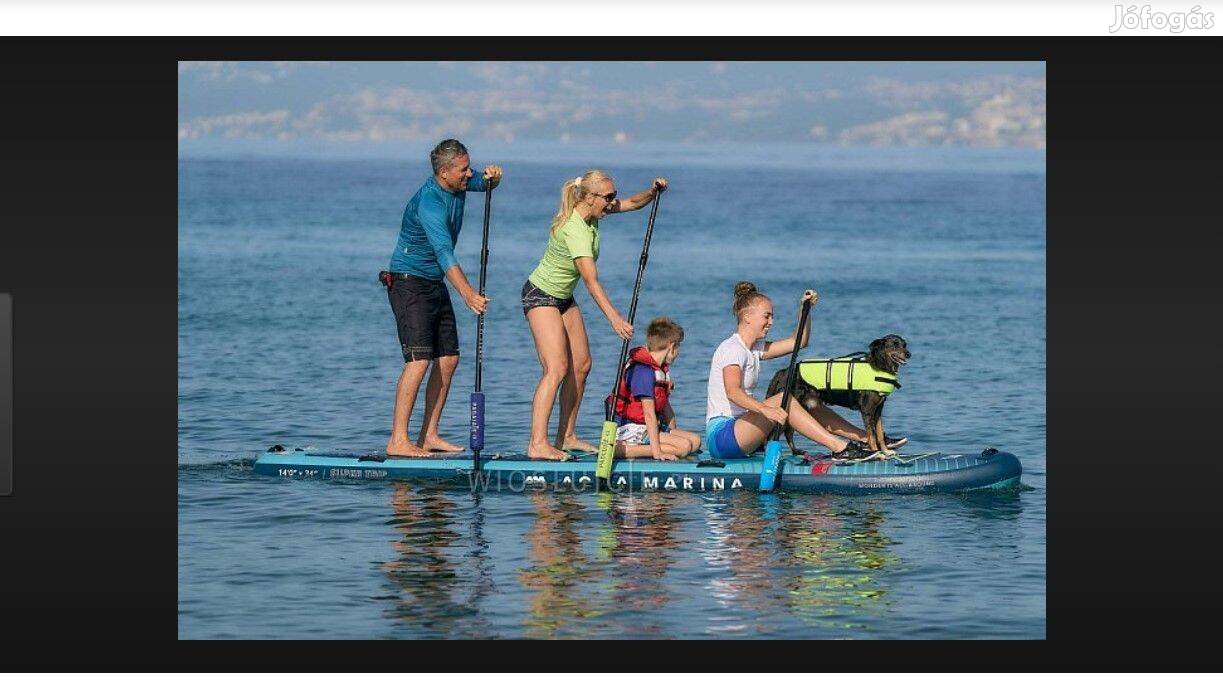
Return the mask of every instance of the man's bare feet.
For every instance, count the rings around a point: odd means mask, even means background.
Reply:
[[[575,435],[565,439],[563,445],[556,447],[565,450],[572,450],[588,452],[598,452],[598,447],[584,440],[579,439]]]
[[[465,451],[465,447],[450,443],[439,436],[427,437],[417,441],[418,446],[428,451],[435,451],[451,453],[455,453]]]
[[[429,457],[429,452],[406,439],[402,440],[393,439],[388,441],[386,448],[386,455],[394,457]]]
[[[547,460],[559,460],[563,461],[571,458],[569,454],[561,450],[546,443],[533,443],[528,445],[527,450],[528,457],[532,459]]]

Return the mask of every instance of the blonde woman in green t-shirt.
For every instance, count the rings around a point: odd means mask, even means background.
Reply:
[[[587,333],[580,310],[572,297],[579,278],[609,322],[613,331],[625,340],[632,338],[633,328],[614,307],[599,282],[595,263],[600,252],[599,219],[611,213],[634,211],[647,205],[668,185],[665,178],[656,178],[650,188],[629,198],[618,199],[613,179],[601,170],[591,170],[580,177],[567,181],[562,188],[559,208],[552,221],[550,237],[543,257],[522,288],[523,309],[533,336],[542,371],[532,402],[531,433],[527,451],[530,458],[564,460],[570,458],[565,449],[597,452],[597,447],[576,437],[575,425],[587,377],[591,369],[591,358]],[[560,392],[561,411],[555,444],[548,442],[547,426],[558,388]]]

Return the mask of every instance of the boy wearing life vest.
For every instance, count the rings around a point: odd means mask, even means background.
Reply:
[[[618,426],[615,456],[623,458],[652,458],[660,460],[675,460],[700,449],[699,435],[676,428],[674,412],[669,402],[673,387],[668,370],[677,357],[685,334],[681,326],[668,317],[657,317],[649,325],[646,332],[647,345],[633,348],[617,393],[613,419]]]

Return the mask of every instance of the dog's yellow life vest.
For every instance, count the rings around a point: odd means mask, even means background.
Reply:
[[[807,360],[799,362],[799,376],[809,385],[820,390],[848,390],[871,391],[887,395],[900,387],[895,374],[877,370],[870,365],[864,356],[848,356],[829,359]]]

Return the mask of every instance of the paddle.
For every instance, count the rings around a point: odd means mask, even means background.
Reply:
[[[479,472],[481,468],[481,452],[484,446],[485,401],[482,391],[482,363],[484,324],[485,313],[480,313],[477,319],[477,334],[475,356],[475,373],[474,388],[470,398],[470,436],[469,445],[473,452],[474,471]],[[488,255],[489,227],[493,187],[490,182],[486,190],[483,218],[483,232],[478,290],[479,296],[484,296]]]
[[[779,424],[773,427],[766,447],[759,488],[760,492],[769,492],[774,489],[780,465],[781,445],[779,438],[784,426]],[[798,329],[795,335],[795,343],[790,358],[786,381],[780,407],[787,415],[795,378],[795,364],[801,345],[800,341],[804,332],[812,302],[808,300],[804,300],[801,308]]]
[[[615,402],[618,397],[619,385],[623,377],[628,354],[630,339],[624,340],[619,358],[616,378],[613,384],[611,393],[605,403],[605,420],[602,430],[596,467],[596,489],[600,480],[609,481],[613,462],[617,427],[612,417]],[[644,272],[648,259],[648,251],[663,188],[656,184],[659,190],[655,197],[648,222],[627,321],[631,325],[634,321],[638,298]]]

